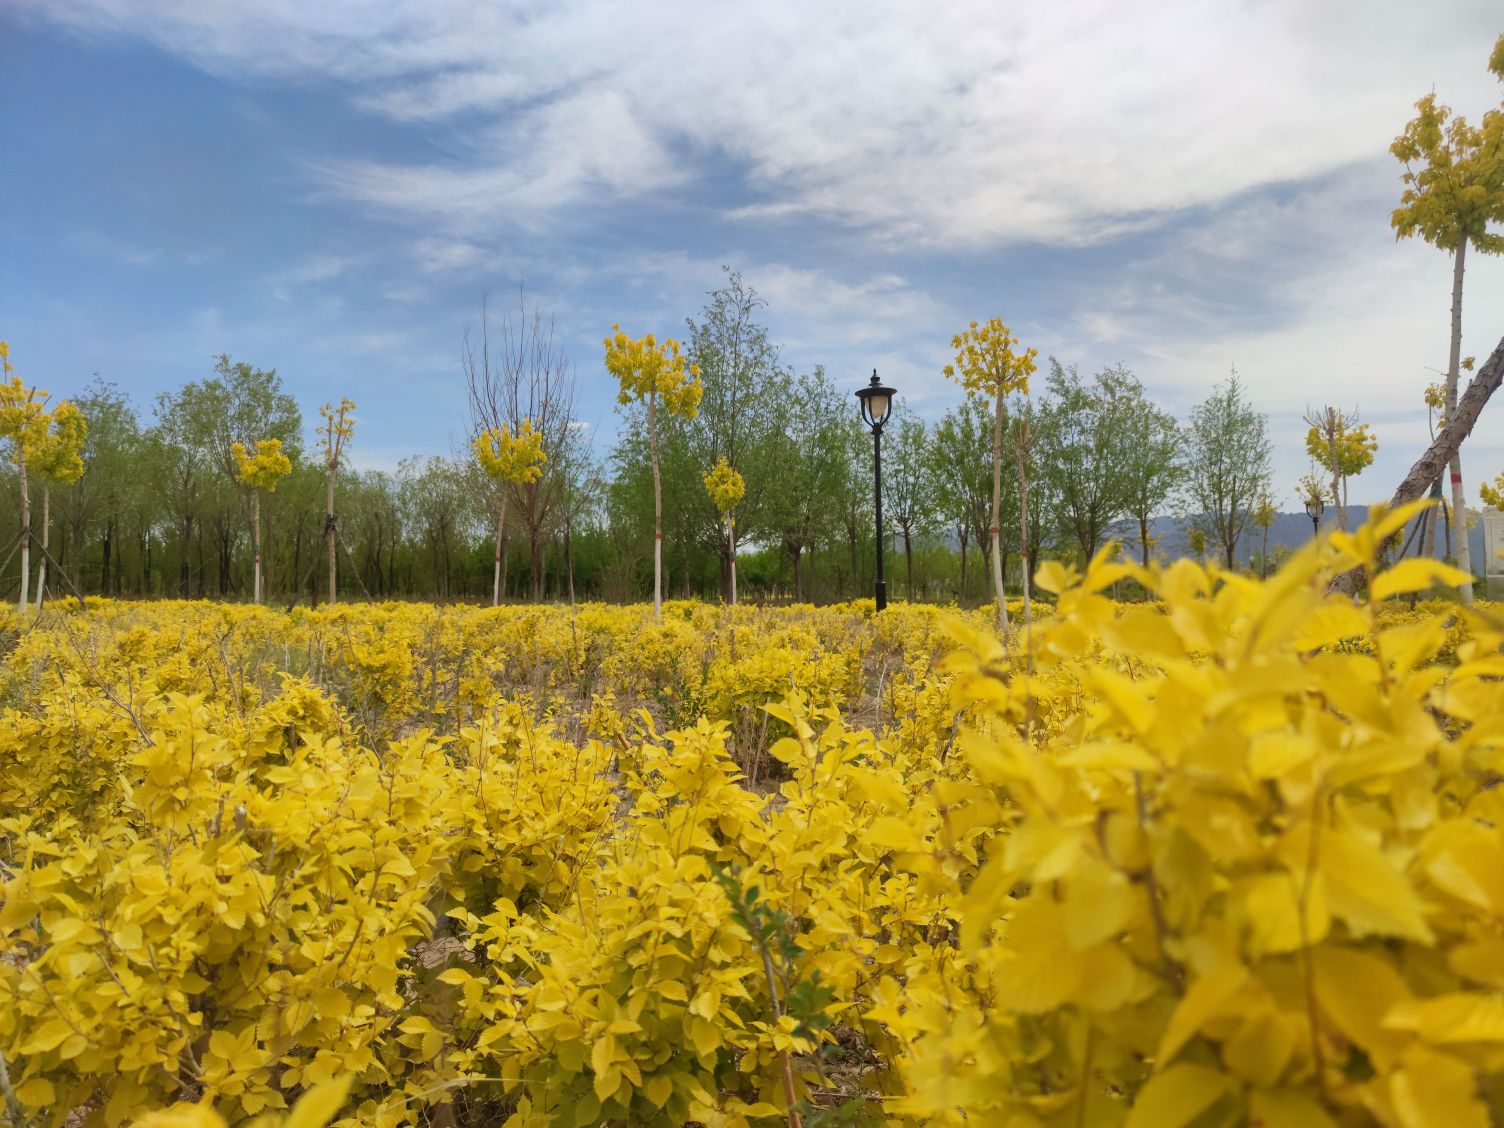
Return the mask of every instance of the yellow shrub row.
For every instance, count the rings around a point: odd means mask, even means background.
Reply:
[[[1504,617],[1498,608],[1351,602],[1324,594],[1335,570],[1360,565],[1377,596],[1405,596],[1449,576],[1432,562],[1371,571],[1396,515],[1301,553],[1265,583],[1184,562],[1148,571],[1099,558],[1082,576],[1047,564],[1038,579],[1057,607],[1005,645],[978,615],[669,606],[660,626],[633,609],[474,611],[354,607],[294,616],[202,605],[107,605],[38,622],[5,660],[0,777],[0,1042],[20,1123],[118,1123],[176,1104],[154,1124],[293,1122],[323,1100],[343,1125],[496,1124],[866,1123],[1168,1126],[1198,1124],[1484,1126],[1504,1099]],[[773,782],[749,788],[737,742],[755,720]],[[1154,593],[1154,605],[1116,605],[1102,594],[1124,577]]]

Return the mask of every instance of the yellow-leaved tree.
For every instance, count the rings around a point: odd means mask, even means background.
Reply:
[[[483,471],[497,485],[495,509],[496,517],[493,581],[493,606],[499,605],[503,539],[509,484],[525,484],[538,481],[547,458],[543,448],[543,434],[535,429],[531,418],[525,418],[515,430],[509,423],[483,431],[472,440],[472,448]]]
[[[337,408],[327,402],[319,408],[324,422],[318,433],[326,474],[326,518],[324,531],[328,564],[328,602],[332,605],[337,602],[337,581],[336,530],[334,510],[334,490],[336,476],[345,447],[353,435],[355,403],[343,396]]]
[[[1348,479],[1360,473],[1371,464],[1377,449],[1377,441],[1368,424],[1359,422],[1356,413],[1350,414],[1327,405],[1318,412],[1308,412],[1306,419],[1309,426],[1306,438],[1308,455],[1331,476],[1330,494],[1337,512],[1339,529],[1347,531],[1347,515]]]
[[[45,439],[47,426],[46,409],[50,394],[35,387],[27,387],[15,371],[9,359],[9,344],[0,340],[0,372],[6,380],[0,384],[0,441],[19,470],[21,533],[20,531],[21,582],[18,611],[25,613],[28,604],[30,563],[30,504],[28,480],[28,464],[33,453]]]
[[[1268,542],[1269,532],[1278,513],[1270,495],[1266,492],[1260,496],[1251,519],[1253,524],[1263,531],[1262,540],[1260,570],[1261,577],[1268,578]]]
[[[1504,233],[1488,230],[1492,224],[1504,223],[1504,105],[1489,110],[1476,128],[1437,100],[1433,91],[1416,102],[1417,114],[1391,146],[1391,153],[1405,165],[1401,202],[1390,217],[1398,239],[1417,235],[1434,246],[1453,253],[1450,349],[1445,389],[1444,427],[1457,410],[1462,328],[1462,295],[1465,255],[1469,244],[1482,254],[1504,254]],[[1460,453],[1453,452],[1450,462],[1452,522],[1458,566],[1467,577],[1458,584],[1462,600],[1470,605],[1473,595],[1469,546],[1464,524],[1465,502]],[[1504,81],[1504,38],[1500,36],[1489,60],[1489,70]]]
[[[1000,542],[1000,526],[1003,416],[1005,397],[1016,393],[1029,394],[1028,378],[1036,369],[1037,349],[1023,349],[999,316],[982,324],[972,321],[964,332],[954,336],[951,343],[957,351],[955,361],[942,369],[946,376],[958,382],[970,393],[992,398],[994,419],[992,455],[993,483],[990,529],[993,582],[1000,624],[1005,632],[1008,626]],[[1026,617],[1029,603],[1027,485],[1027,469],[1021,459],[1018,468],[1021,490],[1021,535],[1020,548]]]
[[[704,476],[705,487],[727,530],[730,559],[730,602],[734,606],[737,601],[735,526],[733,510],[745,495],[745,482],[741,474],[730,465],[724,455]]]
[[[1495,509],[1504,510],[1504,472],[1501,472],[1494,480],[1492,484],[1485,482],[1480,484],[1480,497],[1484,504]]]
[[[234,443],[231,448],[237,469],[237,480],[250,489],[252,504],[252,541],[254,566],[253,601],[260,604],[262,592],[262,579],[260,533],[260,497],[262,492],[273,492],[283,477],[289,474],[292,468],[289,458],[282,453],[280,439],[258,440],[256,452],[252,455],[242,443]]]
[[[654,615],[661,616],[662,566],[662,498],[657,421],[659,405],[673,416],[689,419],[696,417],[703,392],[698,366],[687,362],[678,342],[670,338],[660,342],[651,332],[635,340],[613,323],[613,335],[604,339],[606,369],[619,383],[618,401],[622,404],[637,402],[645,404],[654,488]]]
[[[44,417],[45,429],[37,446],[31,455],[31,468],[43,484],[41,551],[36,593],[36,606],[40,610],[46,589],[50,525],[50,489],[53,484],[64,485],[78,481],[85,469],[81,454],[87,435],[87,423],[83,414],[75,404],[65,401],[58,404]]]

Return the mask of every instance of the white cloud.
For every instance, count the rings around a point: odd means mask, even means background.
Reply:
[[[786,0],[739,6],[673,2],[625,6],[604,0],[476,5],[462,0],[336,1],[312,5],[299,0],[19,0],[22,7],[85,33],[134,35],[225,75],[344,84],[356,103],[393,119],[475,121],[473,150],[457,167],[354,162],[322,169],[329,189],[373,207],[474,224],[549,214],[587,197],[631,197],[683,183],[729,159],[749,194],[725,205],[747,217],[806,214],[861,229],[884,243],[961,245],[1031,239],[1077,245],[1138,227],[1176,209],[1222,200],[1256,186],[1311,177],[1383,150],[1417,96],[1437,84],[1447,99],[1474,108],[1494,92],[1482,64],[1499,22],[1494,2],[1461,0],[1428,11],[1423,35],[1408,4],[1335,3],[1114,0],[1026,6],[973,1],[938,5],[853,0],[817,5]]]

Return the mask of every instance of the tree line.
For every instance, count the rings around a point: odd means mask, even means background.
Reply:
[[[872,443],[851,393],[822,370],[792,371],[761,322],[762,298],[730,271],[685,329],[681,379],[694,372],[696,411],[660,411],[649,428],[647,398],[622,397],[618,443],[597,452],[573,413],[580,378],[558,348],[551,320],[524,302],[498,319],[487,311],[464,353],[473,443],[455,453],[408,458],[391,471],[348,468],[359,441],[356,404],[327,405],[312,434],[278,373],[221,355],[205,378],[161,394],[144,410],[108,382],[97,380],[67,406],[86,422],[73,479],[50,482],[44,531],[27,515],[61,574],[42,581],[58,592],[138,597],[249,598],[259,582],[268,599],[319,601],[338,587],[342,597],[452,599],[638,599],[652,591],[654,547],[660,547],[664,595],[730,598],[736,545],[743,593],[758,599],[826,600],[869,594],[874,573]],[[1201,515],[1230,562],[1268,484],[1269,450],[1265,419],[1251,408],[1234,374],[1181,424],[1150,400],[1135,374],[1117,365],[1089,376],[1051,358],[1038,396],[1010,396],[1000,409],[973,392],[932,422],[898,403],[885,430],[885,502],[889,518],[890,571],[910,599],[977,600],[987,595],[995,556],[1010,591],[1023,583],[1022,546],[1032,571],[1042,553],[1090,557],[1108,537],[1134,533],[1145,560],[1154,547],[1150,519],[1172,507]],[[11,504],[3,581],[17,589],[22,513]],[[995,456],[1000,455],[999,533],[991,536]],[[11,458],[6,498],[20,498],[20,465]],[[656,434],[659,489],[655,516],[652,449]],[[1024,431],[1032,434],[1026,461],[1016,454]],[[1031,500],[1026,524],[1019,523],[1026,483]],[[27,445],[11,434],[13,455]]]

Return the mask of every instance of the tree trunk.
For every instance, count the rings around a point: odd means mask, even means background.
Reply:
[[[958,528],[958,535],[960,554],[958,604],[964,606],[967,586],[967,571],[968,537],[964,528]]]
[[[730,602],[733,607],[737,602],[737,584],[734,521],[728,513],[727,522],[729,553],[730,577]]]
[[[564,555],[568,603],[572,608],[575,603],[575,594],[572,543],[572,518],[566,517],[564,528]]]
[[[43,503],[41,545],[42,554],[39,566],[35,604],[39,613],[43,603],[47,577],[50,524],[50,483],[43,481]]]
[[[1002,427],[1003,413],[1003,397],[1000,390],[995,396],[992,454],[993,462],[993,490],[990,527],[992,577],[1000,627],[1006,638],[1009,628],[1004,584],[1000,532]]]
[[[1440,476],[1443,469],[1472,430],[1482,409],[1504,380],[1504,339],[1501,339],[1488,359],[1473,378],[1437,437],[1415,463],[1392,497],[1390,505],[1394,507],[1419,499]],[[1329,591],[1350,594],[1355,593],[1362,579],[1362,570],[1354,569],[1333,578]]]
[[[1031,586],[1028,526],[1029,515],[1028,504],[1028,484],[1029,434],[1027,416],[1020,424],[1020,440],[1018,454],[1018,469],[1020,484],[1020,529],[1021,539],[1020,554],[1022,566],[1022,590],[1024,606],[1024,623],[1027,628],[1032,622],[1031,597]]]
[[[506,489],[503,485],[495,533],[495,553],[493,565],[493,607],[499,606],[503,580],[503,555],[505,543],[504,532],[507,497]]]
[[[253,602],[259,604],[261,600],[262,569],[261,564],[259,491],[252,493],[253,582]]]
[[[793,565],[793,583],[794,589],[793,594],[795,602],[803,602],[804,598],[802,575],[802,546],[796,546],[789,549]]]
[[[531,600],[535,603],[542,603],[544,596],[545,568],[545,556],[546,544],[543,538],[541,528],[536,527],[530,531],[529,558]]]
[[[909,601],[914,603],[913,561],[912,554],[912,543],[910,529],[906,522],[903,526],[904,547],[906,563],[906,583]]]
[[[1458,568],[1470,577],[1458,587],[1463,604],[1471,606],[1474,597],[1470,551],[1466,527],[1466,510],[1459,442],[1450,456],[1450,475],[1452,507],[1450,528],[1455,529],[1454,548]],[[1447,428],[1457,410],[1462,324],[1462,303],[1464,264],[1467,237],[1461,236],[1455,251],[1449,360],[1446,388]]]
[[[1141,516],[1139,520],[1142,555],[1142,566],[1147,569],[1149,562],[1149,540],[1148,521],[1146,516]]]
[[[334,499],[335,469],[331,467],[327,471],[326,492],[326,509],[325,538],[327,547],[328,569],[328,587],[327,594],[329,606],[337,604],[337,574],[336,531],[334,521]]]
[[[1345,533],[1348,529],[1347,513],[1343,502],[1344,496],[1341,490],[1340,455],[1336,433],[1336,409],[1328,407],[1325,422],[1327,432],[1328,446],[1332,469],[1332,489],[1334,505],[1337,510],[1339,529]]]
[[[658,440],[656,426],[656,412],[655,393],[650,392],[648,399],[648,419],[654,490],[654,618],[661,618],[662,588],[662,566],[661,485]]]
[[[17,462],[19,471],[21,506],[21,580],[18,610],[23,616],[27,610],[29,591],[30,569],[30,504],[24,446],[18,450]]]

